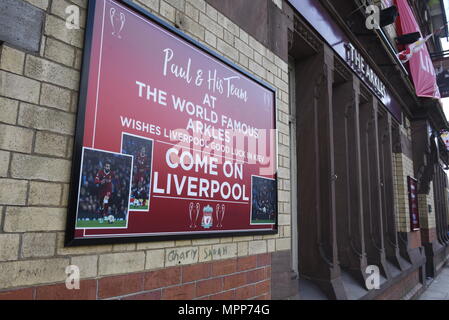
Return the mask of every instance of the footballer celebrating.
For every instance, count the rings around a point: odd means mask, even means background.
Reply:
[[[111,197],[112,196],[114,173],[111,169],[111,161],[106,161],[103,168],[98,171],[95,178],[95,184],[100,186],[98,192],[100,204],[99,209],[100,207],[99,216],[104,218],[108,215],[108,211]]]

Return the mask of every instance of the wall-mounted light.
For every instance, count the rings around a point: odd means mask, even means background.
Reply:
[[[386,8],[380,11],[380,27],[384,27],[388,25],[393,24],[399,15],[399,12],[397,7],[393,5],[393,6]]]
[[[396,41],[397,43],[402,45],[411,44],[417,41],[421,38],[421,36],[420,32],[413,32],[415,33],[410,33],[402,35],[396,38]]]

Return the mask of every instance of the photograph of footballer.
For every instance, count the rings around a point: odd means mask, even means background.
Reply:
[[[77,215],[76,228],[126,228],[128,217],[128,202],[130,193],[131,179],[131,170],[133,163],[133,156],[125,155],[110,152],[84,148],[83,153]]]
[[[276,206],[277,202],[277,191],[276,180],[256,176],[252,176],[252,189],[251,224],[276,224],[276,216],[277,210]]]
[[[152,173],[153,140],[125,133],[122,133],[122,153],[133,156],[134,160],[132,176],[131,195],[130,193],[129,208],[130,211],[137,211],[148,212],[150,208],[151,179]]]

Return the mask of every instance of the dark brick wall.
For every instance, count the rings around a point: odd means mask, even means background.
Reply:
[[[399,300],[409,293],[415,286],[419,284],[419,270],[416,270],[408,275],[403,279],[394,285],[389,288],[382,294],[376,297],[375,300]]]

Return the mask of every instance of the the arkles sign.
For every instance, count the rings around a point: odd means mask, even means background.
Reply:
[[[71,245],[104,242],[145,241],[155,239],[274,233],[277,229],[277,207],[275,90],[258,80],[165,23],[127,1],[98,0],[89,2],[89,13],[77,128],[66,244]]]
[[[396,93],[395,93],[381,81],[381,74],[375,74],[375,65],[368,65],[358,49],[351,43],[351,38],[335,19],[322,3],[322,1],[310,0],[287,0],[298,12],[335,52],[341,58],[349,65],[354,72],[368,87],[376,96],[399,123],[402,122],[401,102]]]
[[[412,178],[408,175],[408,187],[409,203],[410,219],[410,223],[411,231],[416,231],[420,229],[419,215],[418,204],[418,199],[417,180]]]
[[[365,60],[364,58],[350,42],[346,46],[346,61],[352,68],[371,88],[378,96],[381,100],[387,95],[386,91],[386,87],[384,83],[380,79],[375,72]]]

